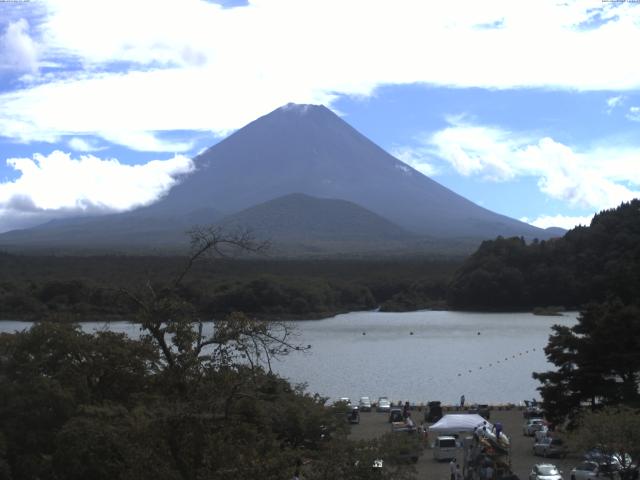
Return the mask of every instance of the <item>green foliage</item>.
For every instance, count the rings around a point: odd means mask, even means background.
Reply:
[[[223,361],[230,356],[212,357],[198,365],[185,360],[192,354],[185,350],[175,354],[185,356],[171,366],[161,358],[162,352],[149,347],[149,340],[132,341],[115,334],[84,334],[74,325],[42,323],[28,331],[0,337],[0,388],[3,393],[0,403],[0,438],[8,439],[0,447],[0,469],[4,464],[15,479],[42,478],[75,479],[94,478],[197,478],[218,472],[222,478],[279,478],[294,466],[297,456],[320,449],[325,434],[332,432],[340,439],[345,425],[323,407],[324,399],[306,394],[257,366],[253,367]]]
[[[281,279],[271,276],[262,276],[249,281],[218,285],[202,310],[209,315],[214,315],[221,312],[226,313],[234,311],[242,311],[246,313],[269,315],[295,314],[306,315],[310,314],[315,315],[337,311],[370,309],[375,307],[375,302],[369,290],[364,286],[346,284],[342,282],[331,282],[321,279]]]
[[[30,331],[13,335],[3,334],[0,338],[0,390],[4,393],[0,399],[0,431],[7,440],[7,460],[12,470],[13,478],[48,478],[53,475],[52,457],[56,448],[56,436],[67,423],[72,420],[83,405],[107,402],[121,402],[124,406],[133,402],[133,395],[144,391],[146,379],[149,374],[148,363],[154,360],[153,353],[144,342],[131,341],[121,335],[106,333],[91,335],[83,333],[74,325],[42,323],[34,325]]]
[[[315,318],[347,311],[372,309],[380,304],[385,311],[410,310],[444,305],[447,285],[453,272],[459,265],[459,259],[400,258],[396,259],[336,259],[314,260],[252,259],[222,259],[218,262],[202,261],[193,265],[188,280],[180,283],[180,296],[194,305],[200,316],[219,318],[235,310],[266,318]],[[123,299],[119,292],[123,289],[130,290],[152,278],[158,286],[170,282],[174,271],[181,267],[181,259],[174,257],[111,256],[75,257],[16,256],[0,253],[0,318],[76,322],[100,319],[132,319],[136,311],[136,305]]]
[[[305,348],[292,343],[288,325],[255,320],[237,312],[217,321],[212,336],[204,336],[192,290],[183,286],[184,277],[203,253],[229,245],[252,250],[253,245],[248,237],[221,236],[215,231],[203,231],[194,244],[195,250],[182,272],[166,283],[161,281],[122,291],[136,314],[144,333],[138,341],[106,331],[87,335],[75,324],[39,322],[28,331],[0,335],[0,478],[19,480],[144,479],[279,479],[291,477],[296,469],[302,468],[308,478],[407,478],[407,471],[398,472],[392,465],[382,473],[370,467],[381,454],[381,443],[358,444],[345,440],[348,424],[324,405],[325,399],[305,393],[302,386],[293,387],[270,371],[270,360]],[[255,291],[275,294],[283,286],[258,281]],[[68,286],[62,282],[41,298],[58,299]]]
[[[548,360],[558,368],[554,371],[532,374],[542,383],[538,390],[542,393],[544,410],[555,423],[561,423],[567,417],[573,419],[581,410],[581,406],[586,403],[594,410],[603,405],[638,405],[640,401],[638,388],[640,379],[640,307],[616,301],[604,304],[591,304],[580,314],[577,324],[572,327],[555,325],[545,350]]]
[[[486,241],[461,267],[452,281],[448,294],[448,301],[451,306],[464,309],[530,309],[538,306],[559,305],[574,307],[593,301],[602,301],[614,295],[626,303],[636,302],[640,296],[640,200],[634,200],[615,209],[602,212],[595,216],[589,227],[577,227],[567,233],[563,238],[547,241],[535,241],[528,245],[520,238],[499,238],[493,241]]]
[[[604,455],[608,456],[615,454],[621,463],[623,478],[633,478],[632,466],[625,454],[629,454],[632,459],[636,459],[640,453],[640,414],[638,410],[623,406],[607,407],[597,411],[583,411],[577,420],[577,425],[569,438],[573,446],[580,451],[586,451],[595,447],[599,448]]]
[[[380,311],[410,311],[419,309],[434,308],[444,308],[446,305],[444,300],[446,296],[446,285],[442,282],[430,280],[432,281],[417,281],[405,286],[399,291],[395,293],[387,300],[381,304]]]

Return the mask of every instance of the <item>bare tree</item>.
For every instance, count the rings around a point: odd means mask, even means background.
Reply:
[[[239,312],[231,314],[225,318],[215,320],[212,334],[205,335],[203,322],[197,310],[181,293],[185,279],[198,261],[242,254],[262,254],[269,248],[268,243],[257,241],[249,230],[226,231],[219,227],[196,227],[190,231],[191,247],[185,265],[167,285],[158,287],[149,279],[143,289],[135,293],[128,290],[122,292],[136,305],[138,319],[149,338],[160,349],[162,361],[160,367],[178,371],[183,375],[201,375],[205,368],[218,368],[247,363],[251,368],[266,367],[270,372],[273,358],[285,355],[293,351],[307,350],[309,346],[296,345],[291,327],[286,323],[252,319]]]

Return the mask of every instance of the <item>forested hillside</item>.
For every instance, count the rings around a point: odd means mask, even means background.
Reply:
[[[536,307],[553,305],[574,308],[591,301],[602,301],[610,297],[617,297],[625,303],[631,303],[640,299],[640,200],[633,200],[614,209],[604,211],[596,215],[589,227],[577,227],[570,231],[562,238],[545,241],[534,241],[528,245],[522,238],[500,238],[483,242],[480,248],[463,265],[456,274],[449,288],[448,302],[451,307],[462,309],[528,309]]]
[[[414,258],[287,260],[255,257],[242,259],[219,259],[215,262],[202,261],[194,265],[190,276],[181,288],[184,296],[197,307],[203,318],[215,318],[233,311],[241,311],[257,317],[306,318],[329,316],[338,312],[371,309],[379,306],[387,310],[410,310],[444,304],[447,284],[462,261],[458,258]],[[0,253],[0,319],[83,321],[132,318],[132,305],[122,297],[121,290],[149,282],[153,285],[165,282],[183,267],[184,258],[164,256],[59,256],[13,255]]]

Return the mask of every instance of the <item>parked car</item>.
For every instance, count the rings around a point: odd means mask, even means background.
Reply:
[[[589,461],[585,461],[572,469],[570,475],[570,480],[601,480],[601,476],[607,478],[614,480],[620,480],[620,474],[616,465],[610,464],[600,464],[596,462]]]
[[[396,444],[393,452],[387,452],[390,458],[391,463],[416,463],[422,453],[423,449],[420,437],[412,430],[404,428],[392,428],[392,434],[396,436],[394,444]]]
[[[612,452],[605,453],[601,447],[595,447],[585,452],[584,456],[585,460],[597,463],[601,465],[607,465],[614,468],[619,472],[620,476],[629,479],[637,480],[640,475],[638,463],[633,461],[632,457],[627,453],[622,453]]]
[[[475,404],[470,406],[467,412],[468,413],[473,414],[477,414],[483,417],[488,420],[490,417],[490,410],[489,405],[485,404]]]
[[[350,424],[359,424],[360,422],[360,417],[358,408],[356,407],[357,408],[353,408],[348,412],[347,417]]]
[[[433,458],[438,461],[451,459],[456,458],[457,450],[458,446],[456,438],[452,436],[438,436],[435,440],[433,444]]]
[[[596,446],[586,451],[583,456],[585,461],[599,462],[604,459],[605,454],[601,448]]]
[[[527,406],[523,411],[523,417],[526,418],[534,418],[541,417],[543,414],[542,409],[537,406]]]
[[[543,439],[549,436],[549,429],[547,425],[543,425],[543,427],[539,430],[535,432],[534,437],[534,442],[537,443],[541,442],[542,440]]]
[[[488,420],[490,417],[490,409],[489,405],[485,404],[478,404],[477,408],[478,410],[478,414]]]
[[[441,405],[441,401],[430,401],[427,405],[427,409],[425,410],[425,414],[424,419],[426,423],[434,423],[438,421],[442,418],[443,414]]]
[[[413,424],[409,424],[403,421],[399,421],[401,422],[392,422],[391,425],[391,431],[393,432],[397,432],[416,433],[417,429],[415,425]]]
[[[387,397],[379,397],[376,409],[379,412],[389,412],[391,408],[391,404]]]
[[[615,464],[622,468],[628,468],[632,466],[635,466],[630,455],[627,453],[623,454],[619,453],[605,453],[600,447],[595,447],[585,452],[584,457],[585,460],[595,462],[601,464]]]
[[[563,440],[559,438],[549,437],[547,436],[540,441],[535,443],[533,447],[533,451],[534,455],[540,455],[544,457],[555,456],[565,458],[567,454],[567,447]]]
[[[523,435],[528,436],[534,436],[535,432],[541,430],[544,425],[543,419],[539,418],[530,418],[523,426]]]
[[[388,422],[403,422],[404,420],[402,412],[402,409],[398,408],[392,408],[390,411],[389,418]]]
[[[529,475],[529,480],[563,480],[563,472],[558,470],[556,466],[552,464],[537,464],[533,466],[531,471]]]
[[[360,411],[366,412],[370,412],[372,408],[370,399],[366,396],[362,396],[364,397],[360,397],[359,403],[359,407]]]
[[[525,409],[523,410],[523,414],[524,418],[538,418],[543,416],[543,413],[537,401],[533,400],[532,401],[524,400],[525,405]]]

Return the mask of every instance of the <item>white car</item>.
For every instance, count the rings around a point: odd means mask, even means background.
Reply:
[[[585,461],[572,469],[570,475],[570,480],[601,480],[602,477],[608,478],[614,480],[620,480],[620,475],[616,465],[599,464],[595,462]]]
[[[378,400],[377,406],[376,410],[379,412],[389,412],[391,408],[391,404],[387,397],[380,397]]]
[[[523,435],[528,436],[533,436],[536,432],[540,430],[544,427],[544,423],[543,419],[539,418],[532,418],[527,421],[523,426]]]
[[[544,426],[543,426],[541,430],[535,432],[535,443],[539,443],[540,442],[549,435],[549,429],[546,425]]]
[[[552,464],[538,464],[533,466],[531,471],[529,475],[529,480],[563,480],[562,472],[558,470],[556,466]]]
[[[448,460],[456,458],[458,451],[458,444],[456,438],[452,436],[438,436],[435,440],[432,446],[433,452],[433,458],[438,461],[444,460]]]
[[[360,398],[359,403],[359,407],[360,411],[366,412],[370,412],[372,407],[371,404],[369,397],[365,396],[361,397]]]

